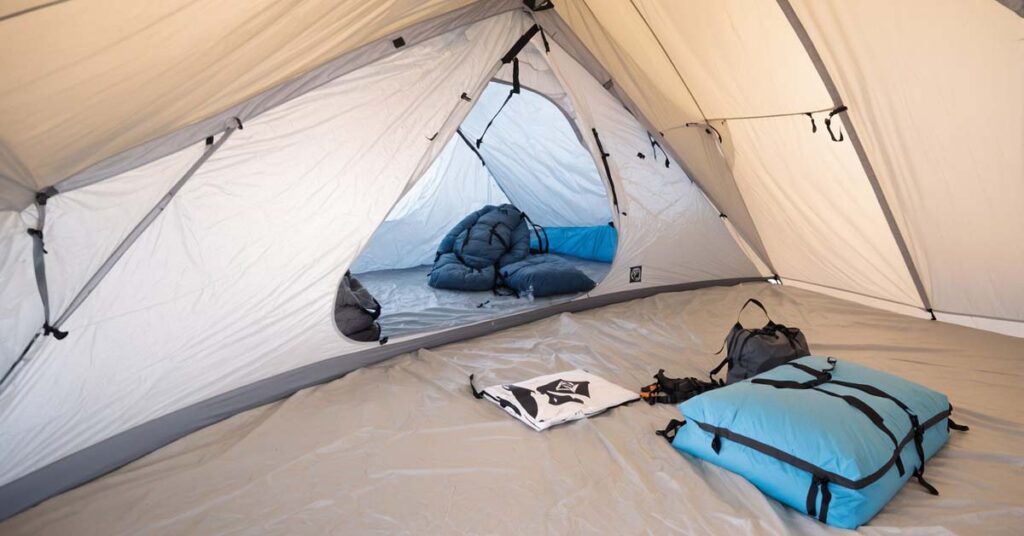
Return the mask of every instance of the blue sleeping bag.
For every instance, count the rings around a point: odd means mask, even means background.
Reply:
[[[543,246],[537,236],[531,236],[530,250],[545,250],[549,252],[573,256],[579,258],[609,263],[613,260],[617,245],[617,230],[610,225],[601,225],[588,227],[545,227],[543,230],[545,242]]]
[[[539,297],[571,293],[588,292],[596,286],[595,282],[573,265],[553,255],[533,255],[524,260],[507,265],[499,270],[505,285],[515,290],[519,294],[524,294],[532,289],[532,296]]]
[[[492,289],[497,283],[496,268],[525,259],[529,254],[530,227],[524,214],[510,203],[498,206],[488,205],[468,215],[446,234],[438,248],[433,269],[429,276],[428,285],[442,289],[475,291]]]
[[[946,396],[904,379],[844,361],[811,355],[782,365],[755,377],[696,396],[678,405],[685,418],[671,442],[675,448],[744,476],[767,495],[833,526],[854,529],[876,515],[913,475],[930,491],[938,494],[923,478],[924,463],[947,442],[949,427],[966,431],[949,419],[951,408]]]

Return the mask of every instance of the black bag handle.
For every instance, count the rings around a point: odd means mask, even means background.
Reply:
[[[740,321],[740,317],[747,306],[753,304],[762,310],[768,320],[768,325],[775,325],[764,305],[757,298],[749,298],[741,307],[737,315],[737,319],[736,324],[740,329],[744,329]],[[721,384],[722,380],[715,380],[714,376],[728,363],[730,357],[726,356],[710,373],[709,376],[712,382],[717,382]],[[728,333],[726,337],[723,341],[722,346],[712,355],[719,355],[724,351],[729,339]]]
[[[749,298],[741,307],[737,316],[737,324],[740,324],[740,318],[743,312],[748,305],[752,303],[762,310],[769,322],[769,323],[773,324],[774,323],[771,318],[765,307],[759,300],[754,298]]]

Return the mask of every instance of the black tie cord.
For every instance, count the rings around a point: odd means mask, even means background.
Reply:
[[[701,123],[691,122],[684,125],[687,127],[699,127],[704,128],[705,132],[710,135],[713,131],[721,145],[723,142],[723,138],[719,131],[709,123]]]
[[[482,166],[486,166],[486,162],[476,146],[470,141],[461,129],[461,127],[457,129],[457,133],[466,145],[474,152],[481,162]]]
[[[519,79],[519,62],[518,58],[513,57],[511,61],[513,66],[513,85],[508,95],[499,108],[488,122],[475,144],[476,148],[479,149],[487,132],[495,120],[514,95],[519,94],[521,90]]]
[[[546,52],[550,52],[550,47],[543,29],[539,25],[534,24],[525,32],[501,58],[501,64],[513,64],[512,88],[505,100],[491,119],[487,124],[484,130],[476,141],[476,148],[480,147],[488,130],[513,95],[520,93],[519,66],[518,55],[534,36],[540,33],[543,43]]]
[[[838,139],[832,129],[831,125],[831,121],[832,117],[840,113],[846,112],[849,108],[845,105],[841,105],[830,112],[829,114],[825,119],[825,124],[828,131],[830,135],[832,140],[836,142],[840,142],[844,140],[843,132],[840,129]]]
[[[662,148],[657,140],[653,136],[649,131],[648,136],[651,143],[652,149],[652,155],[654,159],[657,159],[657,150],[661,150],[662,154],[666,157],[664,163],[666,168],[670,168],[670,163],[667,152]]]

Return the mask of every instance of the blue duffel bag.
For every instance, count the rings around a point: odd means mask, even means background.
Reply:
[[[913,475],[931,494],[939,493],[924,480],[924,463],[946,443],[949,429],[966,430],[949,419],[952,409],[945,395],[901,378],[834,358],[810,356],[790,362],[746,380],[696,396],[678,405],[685,421],[674,421],[658,434],[670,439],[675,448],[744,476],[766,494],[827,524],[854,529],[876,515]]]

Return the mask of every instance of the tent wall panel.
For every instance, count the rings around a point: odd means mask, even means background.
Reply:
[[[934,1],[923,12],[917,4],[870,1],[849,3],[793,1],[793,6],[832,76],[859,134],[919,270],[935,310],[1024,321],[1024,282],[1019,275],[1024,264],[1024,242],[1019,235],[1024,226],[1024,118],[1024,69],[1008,67],[1021,64],[1024,21],[995,1]]]
[[[47,202],[46,212],[47,277],[51,305],[55,318],[66,310],[71,301],[119,243],[168,190],[202,155],[204,143],[197,143],[191,147],[91,186],[56,195]]]
[[[479,11],[520,7],[515,1],[473,3],[469,0],[417,0],[281,2],[270,0],[215,6],[175,0],[157,3],[109,2],[105,9],[87,3],[65,2],[8,20],[0,27],[0,70],[6,74],[0,81],[0,136],[7,150],[0,150],[0,173],[35,191],[112,156],[211,117],[281,83],[296,78],[338,56],[385,37],[388,48],[394,35],[412,25],[428,22],[460,8]],[[90,31],[66,31],[63,20]],[[139,61],[138,50],[147,50],[146,61]],[[42,36],[48,46],[37,46]],[[191,137],[191,142],[213,131]]]
[[[618,213],[614,215],[619,233],[618,251],[609,273],[591,295],[642,287],[713,279],[717,273],[730,278],[758,276],[757,271],[733,239],[714,210],[699,190],[676,163],[666,168],[661,161],[648,157],[640,160],[636,154],[650,152],[648,132],[610,93],[556,43],[552,43],[549,58],[555,73],[572,98],[581,129],[584,133],[597,129],[606,153],[619,202]],[[629,283],[630,267],[643,265],[642,282]],[[601,161],[595,139],[584,136],[596,161]]]
[[[0,438],[0,482],[7,482],[97,441],[181,407],[282,371],[359,348],[336,333],[330,314],[339,277],[414,176],[422,173],[469,109],[458,95],[482,91],[499,56],[522,34],[527,21],[509,14],[452,32],[335,81],[247,122],[199,171],[64,326],[71,334],[61,342],[45,338],[34,361],[0,397],[0,419],[5,425]]]
[[[509,101],[487,133],[479,150],[486,161],[488,169],[513,203],[540,225],[557,227],[605,225],[612,220],[607,191],[591,154],[583,148],[572,126],[560,110],[544,97],[530,90],[524,89]],[[508,94],[509,88],[492,84],[481,96],[462,127],[471,140],[477,139]]]
[[[777,4],[770,0],[721,0],[713,2],[690,0],[667,2],[656,0],[632,0],[685,80],[706,119],[802,112],[832,107],[831,100],[797,36]]]
[[[689,90],[637,11],[630,3],[613,0],[588,0],[584,2],[563,2],[555,9],[568,26],[610,74],[613,87],[627,97],[637,112],[651,121],[653,126],[671,145],[668,149],[676,154],[718,210],[727,215],[735,226],[762,258],[770,263],[758,232],[735,182],[716,149],[711,151],[700,130],[684,128],[685,123],[703,120],[701,113]]]
[[[734,174],[780,275],[921,307],[921,302],[884,217],[851,144],[833,142],[826,133],[812,134],[805,116],[784,117],[730,122],[735,157]]]

